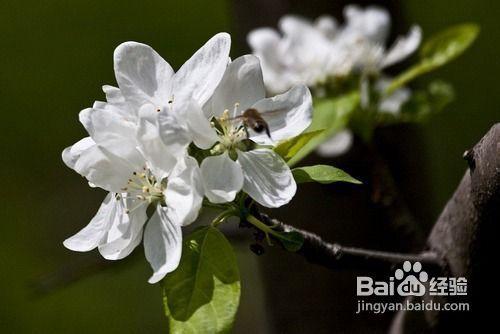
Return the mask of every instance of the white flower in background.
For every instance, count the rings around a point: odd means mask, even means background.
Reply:
[[[300,84],[312,86],[324,81],[330,76],[344,76],[350,71],[349,64],[346,60],[347,54],[341,49],[335,47],[331,40],[337,32],[337,24],[334,18],[327,16],[321,16],[314,23],[302,18],[288,15],[283,17],[278,24],[283,35],[270,28],[262,28],[252,31],[248,36],[248,42],[252,48],[254,53],[261,61],[265,83],[268,90],[272,93],[281,93],[294,86]]]
[[[319,17],[314,23],[305,19],[293,16],[284,16],[278,24],[283,36],[272,28],[262,28],[252,31],[248,36],[248,42],[254,53],[261,60],[266,87],[270,92],[280,93],[297,84],[305,84],[312,87],[328,79],[348,75],[352,70],[366,74],[378,74],[385,68],[403,60],[415,51],[421,43],[421,29],[417,26],[413,26],[407,37],[399,37],[389,50],[385,49],[390,27],[390,17],[386,10],[376,7],[370,7],[363,9],[354,5],[346,7],[344,11],[345,21],[344,25],[339,27],[333,18],[326,16]]]
[[[355,71],[361,73],[361,83],[360,87],[361,95],[361,104],[364,108],[369,105],[369,88],[368,76],[379,76],[384,69],[403,60],[413,53],[420,45],[422,34],[420,27],[414,25],[406,37],[400,36],[387,51],[385,47],[390,29],[390,18],[389,13],[385,10],[374,6],[368,7],[364,10],[357,6],[352,5],[346,7],[344,11],[346,22],[344,27],[335,38],[334,43],[340,48],[347,50],[350,67]]]
[[[317,154],[323,157],[335,157],[343,154],[347,152],[350,148],[352,144],[354,139],[353,133],[349,129],[345,129],[340,131],[334,135],[318,146],[316,150]]]
[[[341,155],[347,152],[353,143],[354,137],[352,132],[348,129],[344,129],[333,136],[319,146],[317,152],[320,156],[327,157],[333,157]],[[389,113],[396,115],[401,111],[401,107],[411,98],[411,90],[407,88],[401,88],[396,90],[389,96],[381,98],[378,105],[378,112]],[[386,87],[391,83],[390,79],[384,77],[378,80],[375,84],[375,90],[380,93],[384,91]]]
[[[248,42],[256,56],[260,58],[267,89],[272,92],[282,92],[294,85],[305,84],[311,87],[316,87],[328,80],[356,73],[361,75],[360,91],[361,95],[361,105],[365,107],[369,105],[369,86],[368,76],[380,77],[384,69],[408,57],[419,47],[422,35],[421,30],[418,26],[413,26],[407,36],[398,38],[387,51],[386,45],[390,30],[390,16],[386,10],[372,5],[364,9],[351,4],[344,9],[345,24],[339,26],[333,18],[326,16],[319,17],[314,23],[294,16],[284,16],[279,23],[282,36],[273,29],[267,28],[256,29],[248,35]],[[318,148],[318,153],[323,156],[337,156],[348,150],[353,141],[353,134],[349,129],[345,129],[328,140]],[[391,96],[382,98],[378,105],[380,112],[398,113],[402,104],[408,100],[411,94],[407,88],[394,91]],[[387,86],[387,81],[382,77],[375,82],[374,89],[378,91]]]
[[[122,43],[115,51],[114,58],[115,73],[119,88],[103,86],[108,102],[96,102],[93,107],[80,112],[80,120],[90,135],[63,151],[63,160],[68,166],[87,178],[90,184],[110,192],[88,226],[64,242],[67,248],[77,251],[88,251],[97,247],[105,259],[116,260],[126,257],[142,241],[144,229],[145,255],[155,272],[149,281],[154,284],[177,267],[180,260],[182,245],[181,227],[195,221],[202,204],[203,190],[199,168],[195,159],[187,156],[186,148],[190,140],[181,116],[175,109],[182,110],[182,100],[193,100],[203,104],[212,94],[227,67],[230,43],[229,34],[218,34],[211,39],[186,62],[175,75],[169,64],[147,45],[133,42]],[[154,206],[154,214],[148,219],[146,209]],[[164,114],[160,124],[158,114]]]
[[[309,90],[306,86],[298,86],[281,95],[265,99],[265,92],[259,60],[255,56],[248,55],[236,59],[228,67],[219,85],[211,98],[203,107],[193,101],[187,115],[195,145],[202,149],[211,149],[212,156],[207,157],[200,163],[206,195],[211,202],[220,203],[232,201],[241,189],[264,207],[279,207],[289,202],[296,192],[296,185],[290,169],[284,160],[272,150],[273,145],[278,141],[296,136],[310,125],[312,114],[312,102]],[[249,109],[255,109],[267,124],[270,136],[264,131],[260,133],[253,131],[246,121],[243,113]],[[260,130],[266,130],[264,126]]]
[[[386,10],[376,6],[370,6],[363,9],[356,5],[349,5],[345,7],[343,12],[345,21],[344,26],[338,37],[354,40],[357,37],[361,36],[377,44],[383,44],[385,43],[390,31],[390,18],[389,14]],[[349,39],[348,35],[353,35]]]
[[[335,43],[341,48],[347,48],[349,56],[348,58],[352,63],[353,69],[358,70],[365,74],[379,74],[383,69],[403,60],[413,53],[420,45],[422,34],[420,27],[414,25],[406,37],[402,36],[398,37],[392,46],[387,51],[385,46],[386,44],[390,26],[390,17],[386,10],[376,7],[369,7],[364,10],[354,5],[346,7],[344,11],[346,22],[342,30],[335,38]]]

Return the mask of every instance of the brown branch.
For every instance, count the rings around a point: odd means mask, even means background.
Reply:
[[[488,287],[493,288],[491,284],[495,275],[494,269],[487,265],[491,254],[496,254],[494,236],[498,235],[498,223],[500,219],[500,124],[496,124],[489,131],[473,148],[465,152],[464,157],[469,167],[452,197],[448,202],[437,221],[428,239],[428,248],[435,252],[446,261],[450,275],[468,278],[469,290],[466,301],[470,302],[472,312],[449,312],[425,313],[425,326],[417,331],[430,331],[449,332],[453,330],[462,331],[480,322],[487,329],[486,323],[494,324],[494,318],[487,318],[488,311],[481,297],[484,293],[489,293]],[[400,312],[396,317],[392,326],[391,333],[415,332],[415,319],[408,320],[409,312]],[[447,302],[443,299],[437,302]]]
[[[260,213],[259,216],[262,221],[277,231],[286,232],[294,231],[300,233],[304,240],[302,247],[295,253],[302,256],[309,262],[315,264],[320,265],[332,270],[344,270],[349,269],[358,271],[377,272],[385,272],[393,269],[394,266],[408,260],[413,262],[418,261],[425,265],[428,271],[433,272],[441,272],[443,268],[444,264],[435,253],[427,251],[415,254],[388,252],[343,246],[337,243],[330,243],[325,241],[319,236],[311,232],[299,229],[283,223],[264,214]]]

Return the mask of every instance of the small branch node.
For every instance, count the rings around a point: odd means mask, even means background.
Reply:
[[[468,165],[471,170],[474,170],[475,166],[475,158],[474,149],[468,149],[470,150],[466,150],[463,155],[463,159],[466,160],[466,161]]]

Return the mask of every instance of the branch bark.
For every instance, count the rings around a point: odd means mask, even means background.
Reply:
[[[500,219],[500,124],[496,124],[489,131],[473,148],[465,152],[464,157],[469,167],[452,197],[448,202],[437,221],[427,241],[428,249],[436,253],[447,263],[448,275],[467,278],[469,285],[468,295],[465,301],[470,303],[471,312],[426,312],[424,322],[420,321],[425,326],[416,330],[414,318],[409,321],[409,312],[400,312],[395,318],[392,326],[391,333],[438,332],[462,331],[476,326],[478,322],[487,327],[487,323],[494,324],[496,317],[489,317],[491,311],[487,307],[482,296],[489,293],[488,288],[494,289],[495,268],[489,262],[491,254],[496,254],[494,236],[498,235],[498,223]],[[443,303],[446,299],[434,300]]]
[[[270,217],[265,214],[259,213],[261,221],[281,232],[287,232],[294,231],[300,233],[304,240],[302,247],[295,253],[304,257],[309,262],[315,264],[320,265],[332,270],[351,270],[372,272],[385,272],[393,269],[394,265],[400,264],[405,261],[420,261],[429,271],[438,273],[442,271],[444,264],[436,253],[430,251],[426,251],[419,253],[398,253],[343,246],[337,243],[329,243],[316,234],[290,226]]]
[[[316,234],[289,226],[264,214],[259,214],[262,221],[280,231],[296,231],[304,237],[304,244],[297,254],[304,256],[309,262],[321,265],[332,270],[341,270],[345,269],[366,270],[371,272],[392,269],[393,265],[406,260],[422,262],[428,271],[436,275],[468,278],[469,289],[467,298],[453,301],[470,303],[473,312],[444,312],[426,311],[423,318],[414,312],[399,312],[394,319],[390,332],[394,334],[405,333],[426,333],[460,331],[466,328],[470,328],[479,322],[485,324],[488,320],[487,312],[481,297],[487,288],[494,285],[483,284],[494,277],[494,266],[482,266],[487,263],[488,254],[496,254],[492,235],[497,235],[497,224],[500,219],[500,124],[496,124],[490,130],[474,147],[463,154],[469,166],[456,191],[443,210],[428,238],[426,250],[416,254],[407,254],[376,251],[342,246],[338,244],[326,242]],[[431,300],[442,304],[448,302],[447,298],[424,296],[425,301]]]

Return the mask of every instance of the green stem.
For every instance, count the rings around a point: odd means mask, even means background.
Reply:
[[[232,206],[225,204],[218,204],[212,203],[207,200],[204,200],[203,203],[203,207],[218,209],[223,209],[225,210]]]
[[[232,208],[230,209],[229,209],[220,213],[216,218],[214,218],[211,224],[213,227],[217,227],[218,225],[222,223],[228,218],[231,216],[236,216],[238,215],[238,211]]]
[[[247,221],[253,225],[267,234],[270,234],[278,238],[282,237],[281,236],[278,232],[274,230],[269,226],[258,219],[254,216],[250,214],[246,217]]]

